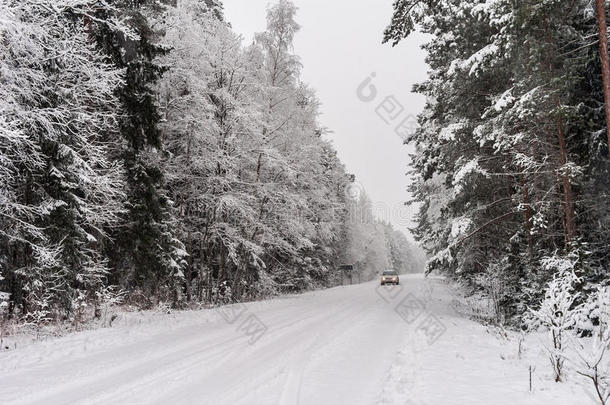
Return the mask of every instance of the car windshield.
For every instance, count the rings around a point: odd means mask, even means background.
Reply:
[[[393,271],[384,271],[383,274],[385,276],[396,276],[398,275],[397,272]]]

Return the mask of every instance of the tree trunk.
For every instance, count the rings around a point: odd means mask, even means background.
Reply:
[[[557,110],[557,133],[559,148],[561,165],[564,169],[564,171],[561,175],[561,181],[563,190],[565,209],[565,215],[561,215],[564,222],[565,220],[564,231],[564,238],[566,249],[567,250],[576,233],[574,202],[572,186],[570,180],[569,173],[565,172],[565,166],[568,162],[568,150],[564,127],[563,119],[561,115],[561,102],[559,96],[555,95],[555,103]],[[549,75],[555,76],[554,60],[555,58],[552,33],[548,30],[548,20],[545,28],[547,40],[546,40],[550,50],[548,57],[548,63]]]
[[[205,282],[204,278],[205,274],[205,260],[204,253],[203,240],[201,237],[199,240],[199,253],[200,263],[199,267],[198,288],[198,302],[204,302],[204,286]]]
[[[258,161],[257,163],[256,178],[256,182],[259,182],[260,180],[260,176],[262,164],[262,153],[259,153]]]
[[[525,208],[525,232],[527,233],[528,247],[528,255],[531,260],[533,253],[533,248],[532,225],[532,212],[530,195],[529,190],[529,186],[526,180],[526,176],[522,174],[521,179],[522,183],[523,197]]]
[[[600,56],[601,60],[602,74],[604,92],[605,102],[605,109],[607,133],[608,151],[608,156],[610,159],[610,65],[608,51],[608,47],[607,28],[605,6],[605,0],[596,0],[596,10],[599,35]]]
[[[567,173],[562,173],[562,179],[565,207],[565,218],[566,226],[565,224],[566,236],[566,247],[574,238],[576,232],[575,217],[573,192],[569,176]],[[558,117],[557,128],[560,152],[561,165],[564,166],[567,164],[568,160],[567,145],[564,130],[563,121],[561,117]],[[559,108],[559,100],[557,100],[557,105]]]
[[[192,293],[191,288],[192,280],[193,258],[194,253],[193,250],[193,241],[191,235],[191,231],[190,228],[187,232],[187,239],[189,256],[188,261],[188,266],[184,274],[185,278],[186,290],[186,299],[189,304],[192,300]]]

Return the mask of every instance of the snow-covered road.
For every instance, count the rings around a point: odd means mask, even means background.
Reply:
[[[418,276],[403,276],[401,289],[381,288],[375,283],[342,287],[242,306],[170,315],[160,314],[154,319],[76,334],[0,354],[0,402],[4,404],[61,404],[66,403],[101,404],[283,404],[367,404],[437,405],[542,404],[587,404],[582,391],[567,385],[556,391],[546,390],[549,382],[542,371],[535,375],[535,394],[528,393],[527,363],[516,359],[516,346],[491,336],[485,328],[456,314],[448,288],[438,279],[425,280]]]

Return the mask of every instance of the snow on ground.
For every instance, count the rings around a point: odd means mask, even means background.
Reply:
[[[168,314],[131,314],[113,327],[82,332],[0,353],[0,401],[4,404],[61,404],[65,403],[100,404],[147,404],[152,403],[193,404],[307,404],[498,405],[595,404],[575,380],[559,384],[553,383],[551,372],[537,336],[530,336],[522,345],[524,353],[518,357],[518,340],[498,337],[492,330],[465,318],[455,311],[453,291],[440,279],[424,279],[420,276],[403,276],[401,287],[379,287],[376,282],[342,287],[246,305],[236,305],[220,309]],[[529,365],[534,366],[533,391],[529,391]]]

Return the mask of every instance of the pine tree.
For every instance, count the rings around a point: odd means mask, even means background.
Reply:
[[[602,277],[607,247],[600,244],[607,215],[594,207],[608,207],[608,193],[604,188],[607,169],[600,160],[601,143],[600,112],[603,96],[594,83],[599,83],[599,58],[595,58],[594,45],[589,39],[595,31],[594,13],[589,3],[552,1],[544,4],[531,0],[517,4],[509,1],[486,3],[475,1],[454,1],[440,2],[396,1],[394,18],[384,39],[396,43],[411,33],[416,25],[434,36],[425,47],[429,51],[430,79],[415,88],[430,100],[419,119],[421,126],[411,140],[418,146],[413,166],[417,179],[411,190],[421,203],[416,236],[432,256],[427,268],[446,272],[467,281],[475,288],[487,291],[494,285],[503,285],[498,307],[508,317],[521,313],[524,305],[540,301],[543,289],[555,274],[542,266],[542,260],[560,250],[563,255],[580,255],[578,270],[589,282],[598,282]]]
[[[2,134],[1,138],[2,170],[7,180],[2,189],[2,250],[7,253],[2,259],[3,276],[7,281],[11,299],[10,314],[18,311],[37,322],[62,314],[76,315],[82,303],[100,289],[109,270],[100,249],[108,239],[105,230],[117,222],[122,194],[121,167],[109,160],[109,152],[120,142],[115,130],[118,102],[112,91],[120,85],[121,73],[100,54],[91,33],[98,27],[111,27],[119,32],[126,29],[118,20],[111,21],[100,19],[93,22],[88,16],[93,11],[87,2],[41,1],[21,3],[5,0],[0,7],[3,14],[1,30],[5,39],[2,43],[2,99],[0,103]]]
[[[185,256],[182,242],[178,240],[174,229],[175,219],[171,201],[168,197],[160,157],[163,147],[159,123],[161,119],[156,103],[155,86],[164,70],[155,60],[157,56],[169,51],[156,44],[156,33],[150,26],[147,16],[162,13],[162,5],[153,1],[119,1],[117,14],[108,16],[122,15],[128,18],[133,35],[129,36],[122,32],[110,29],[102,29],[97,32],[98,41],[110,56],[115,65],[125,72],[124,83],[116,92],[120,104],[121,118],[119,122],[120,133],[127,145],[116,151],[117,158],[121,159],[125,168],[126,196],[125,212],[121,217],[121,226],[113,231],[114,243],[106,250],[115,269],[110,280],[125,286],[141,288],[145,293],[159,298],[176,300],[176,289],[183,277],[182,270]]]

